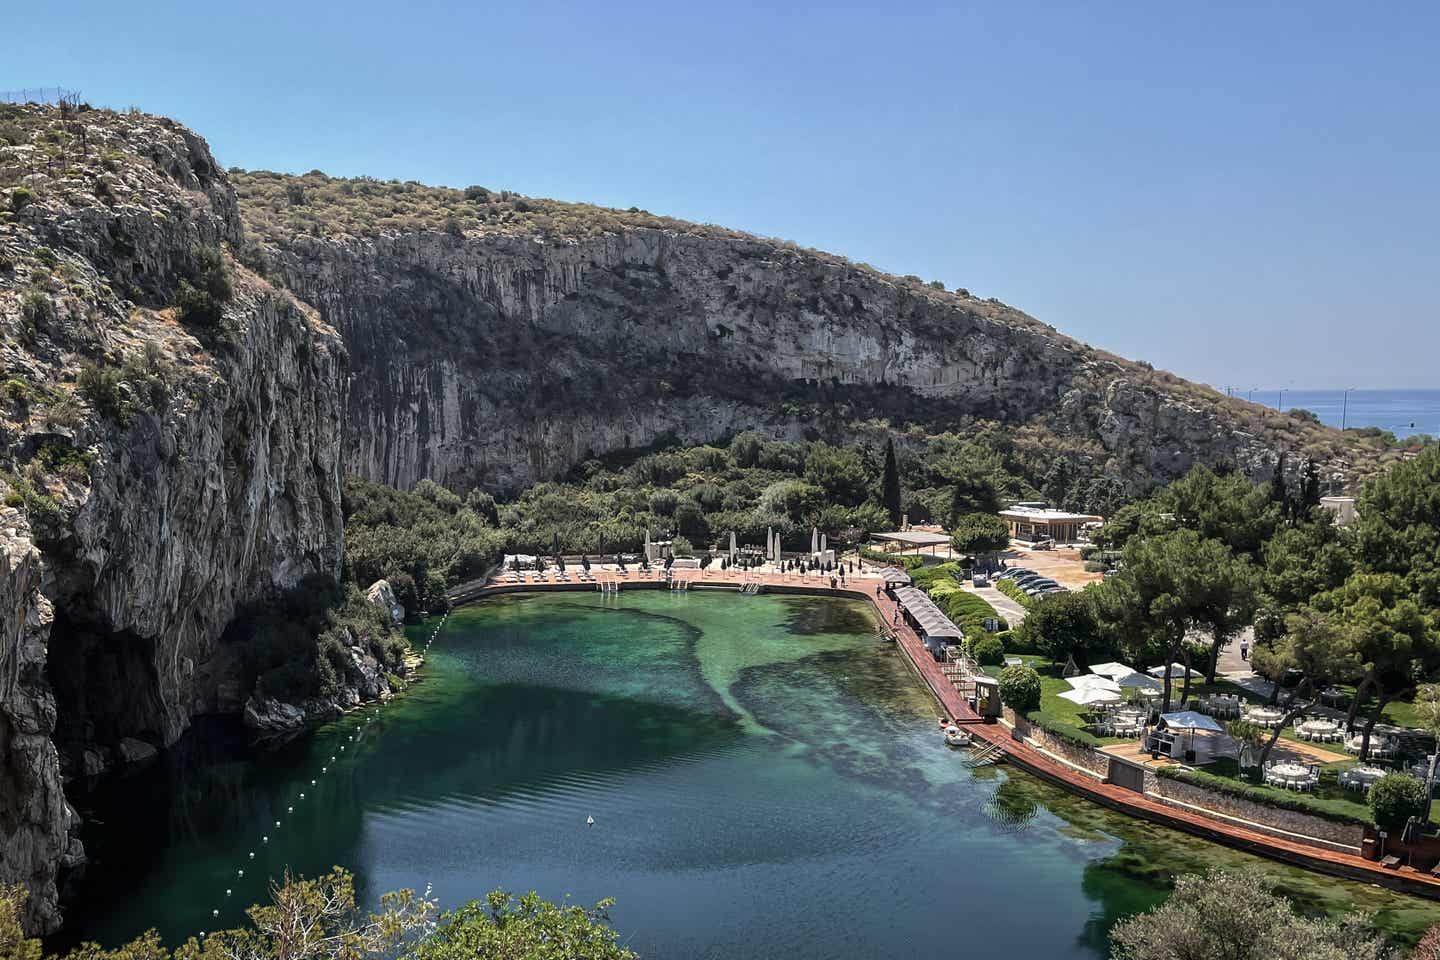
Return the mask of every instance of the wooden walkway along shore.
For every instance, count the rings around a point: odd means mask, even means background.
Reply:
[[[1028,773],[1112,809],[1241,850],[1322,873],[1366,882],[1440,901],[1440,879],[1410,867],[1386,868],[1363,857],[1287,840],[1226,821],[1181,809],[1083,772],[1023,740],[1017,739],[1008,724],[982,722],[911,628],[896,614],[897,602],[874,589],[879,582],[876,578],[850,579],[844,587],[830,588],[829,579],[794,575],[742,573],[737,571],[681,571],[678,575],[692,581],[691,586],[739,590],[744,584],[756,584],[768,592],[842,596],[869,601],[915,672],[948,717],[967,726],[974,736]],[[618,579],[620,589],[667,589],[663,581],[618,578],[610,571],[595,571],[597,582],[489,583],[465,584],[450,591],[451,603],[462,604],[489,596],[534,591],[600,590],[599,582]]]

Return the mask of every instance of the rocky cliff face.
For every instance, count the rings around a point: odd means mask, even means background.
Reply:
[[[6,379],[0,400],[0,489],[10,505],[0,524],[0,832],[0,880],[23,880],[32,891],[30,926],[43,931],[58,925],[55,876],[65,859],[79,856],[61,779],[143,757],[174,741],[198,711],[240,711],[244,698],[231,660],[216,657],[217,641],[238,606],[317,571],[338,574],[341,560],[340,447],[344,360],[340,340],[313,312],[233,262],[222,263],[231,285],[215,322],[201,324],[174,308],[205,250],[228,251],[244,241],[232,191],[202,141],[174,123],[151,117],[30,107],[9,113],[25,142],[0,150],[0,175],[15,183],[0,228],[0,358]]]
[[[1141,486],[1178,475],[1197,462],[1231,462],[1260,477],[1280,450],[1333,446],[1338,434],[1088,348],[1004,304],[885,275],[828,255],[706,227],[541,201],[469,199],[455,191],[427,190],[431,205],[419,215],[357,226],[353,214],[382,199],[398,204],[429,188],[259,174],[237,175],[243,211],[264,246],[269,275],[310,304],[343,335],[352,358],[345,444],[347,468],[369,479],[405,487],[426,476],[450,485],[513,488],[561,473],[589,455],[668,438],[701,443],[756,426],[773,435],[847,439],[878,429],[964,430],[986,420],[1025,430],[1086,467]],[[1354,467],[1353,443],[1324,453],[1336,468]]]

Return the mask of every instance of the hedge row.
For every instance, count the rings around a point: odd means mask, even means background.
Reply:
[[[897,567],[913,573],[923,566],[923,559],[917,556],[890,554],[868,548],[859,548],[860,557],[870,563]]]
[[[996,580],[996,586],[998,590],[1013,599],[1023,607],[1028,608],[1032,605],[1032,598],[1022,589],[1012,581],[1007,579]]]
[[[1197,770],[1186,770],[1174,765],[1163,765],[1156,770],[1157,776],[1167,778],[1266,806],[1312,815],[1332,822],[1368,825],[1369,820],[1331,809],[1320,799],[1301,793],[1294,793],[1251,785]]]
[[[1048,713],[1041,708],[1037,708],[1024,713],[1025,719],[1058,739],[1076,746],[1097,749],[1105,745],[1104,741],[1084,730],[1076,727],[1071,720]]]

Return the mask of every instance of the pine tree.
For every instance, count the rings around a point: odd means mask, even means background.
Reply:
[[[882,497],[883,505],[892,523],[898,525],[901,519],[902,503],[902,494],[893,438],[887,438],[882,483]]]

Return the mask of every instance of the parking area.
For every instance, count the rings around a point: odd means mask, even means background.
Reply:
[[[1100,581],[1102,577],[1100,573],[1085,572],[1077,549],[1063,548],[1048,550],[1033,550],[1013,545],[1002,554],[1007,567],[1024,567],[1071,589],[1078,590],[1091,583]]]

